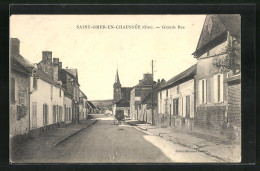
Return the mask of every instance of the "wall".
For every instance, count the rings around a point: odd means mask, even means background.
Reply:
[[[15,72],[11,71],[13,72],[10,72],[10,78],[15,78],[15,103],[10,102],[10,116],[9,114],[10,121],[9,119],[10,125],[10,138],[11,138],[16,135],[19,135],[28,133],[29,129],[29,86],[30,80],[29,76]],[[17,113],[17,106],[20,105],[19,102],[18,95],[18,91],[24,91],[25,97],[25,104],[26,110],[25,115],[21,118],[19,120]],[[11,88],[11,83],[10,86]]]
[[[223,128],[223,124],[227,121],[226,115],[227,117],[227,94],[228,88],[226,83],[225,82],[227,75],[226,73],[221,71],[213,66],[213,63],[214,57],[205,58],[205,57],[215,55],[217,55],[225,52],[227,44],[227,40],[219,45],[210,50],[209,52],[202,55],[198,60],[197,64],[196,87],[196,116],[194,122],[196,128],[200,128],[204,130],[207,130],[212,131],[216,133],[221,133]],[[223,74],[223,101],[219,103],[214,102],[214,75],[216,74],[219,73]],[[201,104],[199,97],[201,90],[199,86],[199,82],[202,78],[207,80],[207,101],[205,104]],[[206,59],[201,59],[204,58]]]
[[[130,95],[130,118],[132,119],[136,119],[135,112],[135,87],[131,90]]]
[[[171,87],[170,88],[162,90],[158,92],[158,106],[160,118],[159,119],[161,123],[161,126],[166,127],[168,126],[192,129],[193,125],[193,120],[195,111],[193,110],[195,109],[194,104],[195,99],[194,90],[194,85],[195,79],[191,79],[178,85],[179,89],[179,93],[177,93],[177,86]],[[178,111],[178,115],[173,115],[173,108],[174,110],[173,103],[173,99],[179,99]],[[190,106],[189,104],[190,110],[190,117],[187,117],[186,112],[186,96],[190,96]],[[160,98],[160,93],[161,91],[162,99],[160,99]],[[167,91],[168,89],[168,98],[167,95]]]
[[[30,123],[31,129],[34,129],[45,126],[43,124],[43,104],[47,104],[49,112],[48,113],[48,124],[46,125],[50,125],[53,124],[53,105],[56,105],[64,107],[63,102],[64,96],[64,92],[62,88],[61,91],[61,98],[60,95],[60,88],[53,85],[39,78],[38,81],[37,86],[37,90],[33,90],[32,84],[33,80],[33,77],[31,77],[31,87],[32,93],[30,96]],[[32,104],[35,103],[37,104],[37,125],[33,127],[32,124],[32,115],[33,111]],[[51,85],[53,88],[53,97],[51,100]],[[62,117],[62,121],[64,121],[64,108],[63,110]]]
[[[229,103],[228,108],[228,122],[233,128],[234,133],[236,134],[236,138],[239,139],[241,138],[241,84],[239,83],[235,84],[233,84],[229,85],[228,90],[228,99]]]

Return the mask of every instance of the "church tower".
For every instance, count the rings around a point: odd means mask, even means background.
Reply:
[[[115,82],[113,86],[114,89],[113,100],[115,102],[121,99],[121,86],[118,73],[118,68],[117,70],[115,80]]]

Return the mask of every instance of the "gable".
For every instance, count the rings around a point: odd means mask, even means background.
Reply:
[[[225,40],[226,38],[227,31],[229,31],[231,35],[235,37],[240,39],[240,31],[241,27],[240,20],[240,16],[238,15],[208,15],[205,19],[204,23],[199,40],[197,45],[196,50],[192,55],[196,56],[200,56],[201,55],[207,51],[207,48],[211,48],[217,45]]]

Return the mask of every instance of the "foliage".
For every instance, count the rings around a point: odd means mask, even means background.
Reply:
[[[226,52],[228,53],[224,56],[220,57],[216,57],[213,61],[213,66],[221,70],[222,71],[232,71],[234,75],[235,74],[237,73],[237,70],[240,70],[241,64],[241,50],[238,45],[234,41],[234,46],[230,47],[232,46],[227,47]]]

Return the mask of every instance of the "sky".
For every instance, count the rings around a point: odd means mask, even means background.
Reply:
[[[57,57],[62,63],[63,67],[74,68],[78,69],[79,80],[80,88],[87,96],[89,100],[104,100],[113,98],[113,85],[115,81],[116,70],[118,69],[121,85],[124,87],[133,87],[142,79],[144,73],[152,73],[151,60],[154,60],[154,80],[163,79],[168,80],[198,62],[191,54],[195,51],[206,15],[12,15],[10,18],[10,37],[20,39],[20,54],[33,63],[39,63],[42,59],[42,51],[52,51],[52,58]],[[114,28],[110,29],[112,24],[114,27],[127,25],[135,28],[122,29]],[[101,29],[100,25],[106,27]]]

